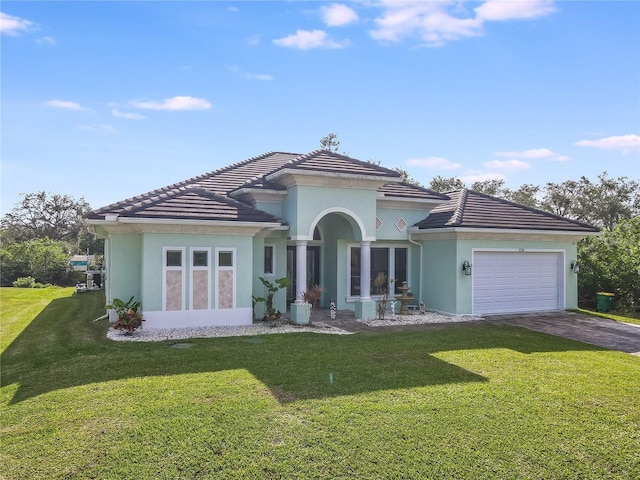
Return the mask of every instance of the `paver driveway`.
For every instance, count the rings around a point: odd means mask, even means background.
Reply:
[[[640,356],[640,326],[572,312],[559,311],[553,312],[491,316],[485,317],[485,321],[491,324],[503,324],[514,325],[599,346]]]

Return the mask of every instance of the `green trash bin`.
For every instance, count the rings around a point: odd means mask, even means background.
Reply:
[[[597,310],[600,312],[609,312],[611,309],[613,301],[615,296],[613,293],[603,292],[597,292]]]

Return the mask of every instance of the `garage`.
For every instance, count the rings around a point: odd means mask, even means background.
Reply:
[[[475,251],[473,255],[473,313],[477,315],[559,310],[564,308],[564,285],[562,273],[563,257],[562,252],[539,251],[533,252],[511,251]]]

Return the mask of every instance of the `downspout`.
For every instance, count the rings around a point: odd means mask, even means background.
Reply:
[[[408,234],[408,241],[413,244],[418,246],[420,250],[420,256],[419,254],[420,259],[419,264],[419,296],[418,301],[422,303],[422,283],[423,275],[422,277],[423,265],[423,245],[420,243],[412,240],[411,235],[411,231]]]

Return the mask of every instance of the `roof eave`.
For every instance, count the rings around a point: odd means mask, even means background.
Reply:
[[[426,234],[443,232],[464,233],[517,233],[535,235],[569,235],[592,236],[601,235],[599,231],[568,230],[544,229],[529,229],[507,228],[468,227],[445,227],[421,228],[413,226],[408,229],[409,233],[416,234]]]

